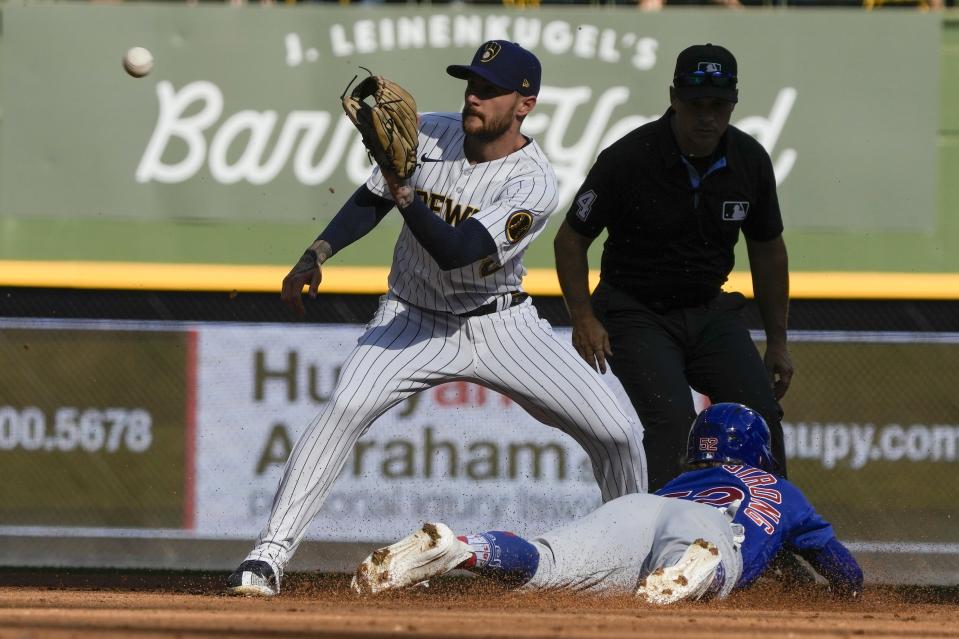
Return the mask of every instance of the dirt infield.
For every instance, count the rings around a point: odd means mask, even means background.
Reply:
[[[604,639],[618,637],[959,637],[959,593],[953,590],[871,588],[859,603],[834,602],[820,589],[789,593],[776,583],[766,583],[721,602],[681,605],[669,608],[651,607],[632,598],[508,593],[492,590],[479,580],[450,577],[434,582],[433,587],[372,599],[353,596],[343,576],[291,575],[281,596],[270,600],[228,597],[221,592],[223,575],[108,575],[101,573],[0,574],[0,638],[177,637],[339,637],[524,638],[566,637]]]

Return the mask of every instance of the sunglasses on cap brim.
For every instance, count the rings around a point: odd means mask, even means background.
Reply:
[[[695,71],[690,73],[678,75],[673,78],[673,84],[677,87],[695,87],[710,86],[722,88],[735,88],[737,83],[737,76],[728,73],[716,72]]]

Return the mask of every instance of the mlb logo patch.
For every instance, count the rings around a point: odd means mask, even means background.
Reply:
[[[749,202],[743,201],[727,201],[723,203],[722,219],[725,221],[740,221],[745,220],[748,214]]]
[[[709,437],[707,438],[699,438],[699,450],[706,452],[717,452],[718,448],[718,438]]]
[[[699,62],[697,66],[697,70],[707,73],[718,73],[722,71],[722,64],[717,62]]]

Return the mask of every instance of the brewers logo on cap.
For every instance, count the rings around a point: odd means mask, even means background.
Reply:
[[[485,45],[484,51],[481,57],[480,62],[486,63],[491,61],[501,52],[501,45],[496,42],[490,42]]]
[[[533,216],[529,211],[519,210],[511,214],[507,220],[505,230],[507,239],[512,245],[519,241],[528,233],[532,226]]]

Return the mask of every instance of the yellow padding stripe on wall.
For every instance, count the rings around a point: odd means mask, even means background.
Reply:
[[[280,284],[289,267],[273,266],[110,262],[36,261],[0,261],[0,286],[127,290],[279,292]],[[791,298],[853,299],[920,299],[959,300],[959,273],[793,272],[791,276]],[[354,267],[330,265],[325,268],[320,291],[330,293],[377,294],[386,291],[388,269],[384,267]],[[560,295],[560,289],[553,269],[530,269],[523,286],[532,295]],[[747,272],[734,272],[725,288],[752,296],[751,278]],[[591,286],[598,282],[598,271],[590,271]]]

